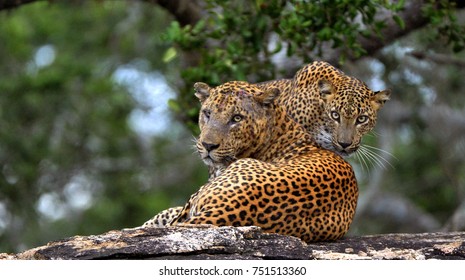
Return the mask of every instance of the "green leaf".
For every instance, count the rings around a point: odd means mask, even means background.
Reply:
[[[193,33],[196,34],[200,33],[204,31],[206,25],[206,21],[205,20],[201,20],[197,22],[197,23],[192,30]]]
[[[393,19],[401,29],[405,29],[405,23],[403,19],[399,16],[398,15],[394,15],[393,18]]]
[[[322,28],[317,34],[317,35],[320,40],[328,40],[330,39],[332,35],[332,31],[331,28],[327,27]]]
[[[164,63],[168,63],[173,60],[173,59],[177,57],[177,52],[175,48],[174,47],[170,47],[170,48],[166,50],[163,56],[162,60]]]

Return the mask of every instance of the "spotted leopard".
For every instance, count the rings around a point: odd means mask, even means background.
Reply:
[[[390,97],[391,90],[373,91],[361,80],[347,75],[327,62],[321,61],[316,61],[301,68],[292,79],[282,79],[255,84],[263,90],[274,87],[279,88],[282,92],[277,102],[284,106],[289,116],[307,129],[318,144],[343,156],[348,156],[357,151],[361,144],[362,137],[375,127],[378,112]]]
[[[200,154],[206,165],[222,165],[225,169],[216,178],[204,185],[193,195],[177,216],[168,225],[173,226],[184,224],[210,224],[218,226],[258,226],[267,232],[296,236],[307,242],[339,239],[347,232],[354,216],[358,194],[357,182],[351,166],[339,155],[316,146],[312,138],[302,127],[291,120],[281,106],[275,106],[274,101],[279,95],[279,90],[275,89],[264,91],[253,85],[243,82],[230,82],[211,89],[205,84],[196,84],[196,95],[202,103],[199,121],[201,133],[196,144]]]
[[[316,61],[304,67],[297,72],[293,79],[283,79],[254,84],[262,90],[277,88],[282,92],[277,99],[278,104],[283,105],[288,115],[300,124],[310,133],[317,144],[342,156],[347,156],[355,152],[360,146],[362,137],[374,128],[379,110],[390,97],[390,91],[388,90],[374,92],[367,87],[365,83],[353,77],[346,75],[342,71],[323,61]],[[160,226],[177,215],[180,207],[161,212],[162,216],[157,215],[143,225],[145,226]],[[209,165],[209,175],[210,181],[220,174],[232,161],[228,160],[227,162]]]

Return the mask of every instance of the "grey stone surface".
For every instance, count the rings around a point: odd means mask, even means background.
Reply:
[[[178,259],[319,259],[323,260],[334,259],[465,259],[465,232],[409,234],[390,234],[355,237],[347,237],[334,242],[324,242],[307,244],[294,237],[265,233],[258,227],[170,227],[166,228],[154,228],[114,230],[99,235],[83,236],[76,236],[54,242],[16,254],[0,253],[0,259]]]

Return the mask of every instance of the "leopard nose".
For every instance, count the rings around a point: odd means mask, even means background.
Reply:
[[[212,150],[216,149],[221,145],[217,144],[214,144],[203,142],[202,143],[202,144],[208,152],[212,151]]]
[[[339,145],[344,149],[345,149],[351,145],[353,143],[351,142],[338,142]]]

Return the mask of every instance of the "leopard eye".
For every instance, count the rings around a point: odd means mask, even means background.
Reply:
[[[243,118],[243,116],[238,114],[234,115],[231,119],[232,124],[233,123],[237,123],[241,121]]]
[[[357,124],[361,124],[366,122],[368,121],[368,117],[366,115],[362,115],[358,117],[357,120]]]
[[[331,118],[336,121],[339,121],[340,117],[340,114],[338,112],[334,111],[333,110],[330,114]]]

